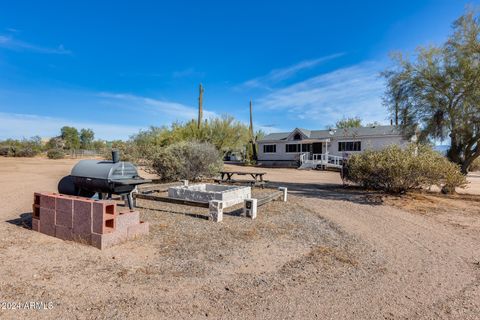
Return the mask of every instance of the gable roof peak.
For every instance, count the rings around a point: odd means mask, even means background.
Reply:
[[[311,134],[311,130],[304,129],[302,128],[297,128],[299,127],[296,128],[290,133],[293,134],[296,132],[299,132],[300,133],[306,137],[309,138]]]

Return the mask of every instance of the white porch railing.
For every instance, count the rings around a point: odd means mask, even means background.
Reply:
[[[343,157],[337,156],[332,155],[324,153],[325,154],[321,154],[301,153],[300,158],[301,168],[315,168],[320,165],[322,166],[329,167],[341,168],[343,161]]]

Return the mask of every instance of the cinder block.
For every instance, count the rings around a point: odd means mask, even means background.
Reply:
[[[61,226],[69,228],[72,228],[73,226],[73,211],[67,211],[69,212],[56,210],[56,224],[57,226]]]
[[[116,206],[115,202],[111,201],[103,200],[93,202],[92,223],[92,232],[99,234],[102,234],[112,232],[116,227]]]
[[[32,218],[32,230],[39,232],[40,230],[39,231],[40,225],[40,220],[38,219]]]
[[[102,234],[92,233],[91,238],[91,245],[97,248],[102,250],[123,242],[127,240],[127,231],[126,229],[124,230],[116,230],[110,233]]]
[[[56,210],[58,211],[69,212],[73,212],[73,198],[69,196],[60,194],[56,196]]]
[[[32,218],[39,219],[40,219],[40,208],[39,204],[33,204],[32,207]]]
[[[42,207],[40,207],[40,229],[39,227],[40,232],[51,236],[55,236],[55,212],[53,209],[49,209]]]
[[[50,209],[55,210],[55,206],[56,198],[55,194],[51,193],[38,193],[39,195],[39,203],[40,207]]]
[[[251,198],[253,199],[245,199],[244,202],[244,206],[243,211],[246,217],[250,217],[251,219],[255,219],[257,215],[257,199]]]
[[[71,241],[73,238],[73,233],[71,228],[59,225],[55,226],[55,237],[56,237],[63,240]]]
[[[139,224],[128,227],[127,235],[128,239],[133,239],[143,235],[148,235],[149,233],[149,223],[141,220]]]
[[[287,187],[279,187],[278,189],[283,192],[283,201],[286,202],[287,202],[287,198],[288,192]]]
[[[35,192],[34,195],[34,205],[36,205],[40,206],[40,194]]]
[[[209,208],[210,220],[211,220],[215,222],[221,222],[223,219],[223,202],[221,201],[213,200],[209,202]]]
[[[84,236],[92,234],[92,205],[93,201],[89,199],[78,199],[74,200],[73,213],[73,231],[74,235],[80,236]]]
[[[115,232],[111,232],[113,233],[103,234],[99,234],[93,233],[91,237],[91,245],[101,250],[105,249],[115,244],[115,237],[113,236]]]
[[[120,211],[116,217],[116,230],[127,230],[127,228],[131,226],[138,225],[140,222],[140,215],[139,211]]]

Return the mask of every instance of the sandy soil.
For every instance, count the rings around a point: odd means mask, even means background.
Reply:
[[[299,170],[294,168],[273,168],[255,167],[226,164],[224,168],[225,171],[259,172],[264,172],[267,174],[263,177],[268,181],[277,182],[287,182],[307,184],[330,184],[335,185],[342,184],[342,181],[338,172],[334,171],[303,170]],[[237,178],[241,179],[245,179],[244,175]]]
[[[459,192],[462,193],[475,194],[480,195],[480,172],[473,172],[468,175],[467,179],[469,183],[465,190],[465,191],[460,190]]]
[[[0,319],[136,319],[209,318],[234,319],[478,319],[480,312],[480,200],[476,197],[444,197],[424,194],[395,197],[340,187],[338,173],[281,169],[254,169],[268,172],[265,178],[279,185],[287,185],[291,191],[288,203],[274,202],[260,208],[257,220],[253,221],[240,216],[238,208],[229,209],[222,223],[215,223],[205,220],[205,209],[174,205],[140,202],[143,219],[151,223],[151,235],[102,251],[90,247],[49,237],[28,229],[33,191],[55,190],[58,179],[69,172],[75,160],[0,159],[0,192],[3,205],[0,209],[0,302],[53,301],[54,307],[48,310],[0,310]]]

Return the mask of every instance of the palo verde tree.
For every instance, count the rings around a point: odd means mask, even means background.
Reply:
[[[73,127],[65,126],[61,128],[61,139],[64,141],[65,145],[65,149],[78,149],[80,146],[80,139],[78,130]]]
[[[82,149],[87,149],[87,150],[92,148],[94,140],[94,133],[92,129],[81,129],[80,134],[80,145]]]
[[[395,68],[382,72],[387,81],[385,101],[406,136],[411,136],[414,132],[418,132],[420,140],[427,141],[433,139],[450,139],[451,145],[447,153],[448,159],[460,165],[463,173],[467,173],[470,166],[474,160],[480,156],[480,26],[479,19],[474,11],[469,10],[453,23],[453,33],[442,46],[422,48],[418,49],[415,59],[408,59],[399,54],[394,57],[396,64]]]
[[[236,120],[232,116],[224,115],[222,116],[203,120],[199,129],[197,121],[193,119],[185,123],[174,123],[169,127],[152,127],[131,137],[131,141],[138,151],[140,157],[148,158],[151,153],[156,152],[155,147],[164,147],[178,142],[187,141],[206,142],[215,146],[222,156],[229,151],[241,151],[249,142],[249,131],[248,126]]]
[[[354,128],[358,128],[362,126],[362,122],[360,118],[358,117],[352,117],[348,118],[342,118],[342,119],[337,121],[335,127],[339,129]]]

